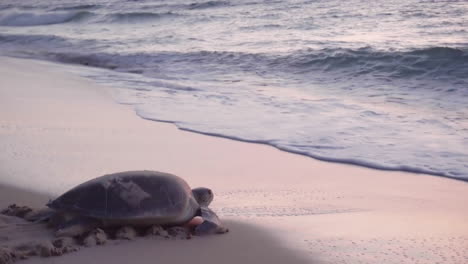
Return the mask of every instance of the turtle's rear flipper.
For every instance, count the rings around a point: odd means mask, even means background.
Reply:
[[[92,230],[100,225],[100,221],[97,220],[92,218],[86,217],[77,217],[59,226],[55,233],[55,236],[60,237],[73,237],[81,235],[88,232]]]
[[[202,207],[201,210],[201,217],[202,217],[204,221],[199,225],[195,228],[194,233],[195,235],[199,235],[199,236],[203,235],[216,234],[221,234],[225,233],[229,231],[229,229],[223,226],[217,215],[210,209],[206,207]]]

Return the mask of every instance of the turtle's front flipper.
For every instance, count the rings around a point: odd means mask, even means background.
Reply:
[[[202,207],[201,210],[201,217],[203,218],[203,222],[199,225],[196,227],[194,231],[195,235],[221,234],[225,233],[229,231],[229,229],[223,226],[217,215],[210,209],[206,207]]]
[[[100,225],[100,221],[97,220],[92,218],[84,217],[77,217],[59,226],[55,233],[55,236],[60,237],[72,237],[80,235],[92,230]]]
[[[37,210],[33,210],[32,212],[27,214],[25,217],[25,219],[32,222],[36,222],[36,223],[49,221],[56,213],[56,211],[52,209],[48,208],[44,208]]]

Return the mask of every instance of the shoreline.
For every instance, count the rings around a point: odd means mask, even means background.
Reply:
[[[8,184],[56,195],[81,182],[107,173],[137,169],[147,169],[165,171],[184,177],[192,187],[207,186],[216,191],[213,207],[222,219],[240,228],[238,232],[245,238],[230,234],[216,239],[237,248],[242,243],[254,248],[248,241],[256,236],[256,227],[265,231],[267,248],[256,253],[264,255],[278,247],[289,248],[281,252],[290,259],[300,255],[313,263],[372,263],[376,258],[382,263],[412,263],[405,255],[415,258],[431,257],[434,262],[450,257],[451,263],[458,264],[468,258],[464,250],[468,244],[468,214],[464,208],[468,201],[468,185],[442,177],[394,171],[382,171],[350,165],[319,161],[308,157],[281,151],[269,145],[247,143],[180,130],[172,124],[151,121],[138,117],[130,106],[116,103],[111,97],[109,88],[97,85],[87,80],[64,71],[64,65],[47,62],[1,57],[0,73],[5,77],[0,82],[0,146],[4,151],[0,153],[0,184]],[[90,254],[108,254],[107,249],[97,247],[70,254],[77,261],[91,258]],[[23,199],[15,199],[14,188],[9,193],[1,194],[2,202],[9,200],[38,201],[24,192],[16,192]],[[148,264],[152,259],[130,254],[126,260],[136,257]],[[65,256],[53,260],[59,263],[67,263]],[[208,239],[202,239],[216,249],[217,244]],[[451,248],[444,247],[451,241],[457,242]],[[31,262],[44,261],[48,259],[31,259]],[[196,254],[192,245],[186,249]],[[177,254],[176,248],[168,249],[171,253]],[[124,247],[135,248],[133,242]],[[384,258],[393,253],[391,261]],[[4,191],[10,187],[0,186]]]
[[[103,84],[101,87],[108,90],[109,97],[110,95],[115,103],[127,107],[131,107],[135,115],[144,120],[171,125],[181,131],[207,136],[220,138],[245,143],[262,145],[267,146],[280,151],[309,158],[316,161],[360,167],[373,170],[417,174],[440,177],[468,183],[468,177],[457,177],[412,167],[410,166],[404,165],[405,169],[389,167],[372,163],[365,161],[357,161],[350,158],[348,159],[336,159],[318,156],[319,155],[313,155],[298,151],[289,150],[266,142],[244,139],[239,137],[231,136],[215,133],[199,131],[187,128],[179,127],[175,121],[158,119],[156,118],[147,118],[140,115],[137,112],[134,108],[133,104],[119,103],[115,98],[111,87]],[[112,70],[110,69],[63,62],[53,61],[42,59],[26,58],[10,56],[4,56],[11,58],[28,60],[42,62],[50,64],[61,65],[68,67],[78,67],[91,68],[99,70]],[[92,80],[78,75],[80,77],[92,82]],[[1,58],[4,55],[0,55]]]
[[[403,170],[405,169],[388,168],[383,166],[371,165],[366,165],[365,162],[355,162],[339,160],[340,159],[323,158],[318,156],[314,156],[302,152],[289,150],[264,142],[252,140],[248,140],[240,138],[235,137],[231,137],[220,134],[207,132],[202,132],[185,128],[178,127],[174,121],[170,121],[147,118],[142,117],[137,114],[137,116],[143,119],[152,121],[157,122],[170,124],[175,126],[179,130],[202,135],[216,137],[245,143],[263,145],[268,146],[280,151],[292,154],[297,155],[303,156],[317,161],[324,162],[353,166],[365,168],[373,170],[384,171],[390,171],[417,174],[423,174],[421,175],[440,177],[463,182],[468,183],[468,178],[460,178],[449,176],[442,174],[433,173],[429,171],[424,171],[417,169],[411,169]]]

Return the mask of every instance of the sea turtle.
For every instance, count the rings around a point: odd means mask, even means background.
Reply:
[[[217,215],[208,207],[213,199],[213,193],[210,189],[202,187],[193,189],[181,178],[171,174],[154,171],[129,171],[105,175],[85,182],[73,188],[46,205],[53,210],[54,214],[51,219],[57,227],[56,236],[78,236],[98,227],[119,226],[129,225],[139,227],[158,225],[166,227],[185,225],[198,216],[203,219],[194,228],[194,235],[201,235],[219,233],[224,233],[228,231],[221,223]]]

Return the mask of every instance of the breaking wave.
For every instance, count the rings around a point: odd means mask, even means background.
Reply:
[[[444,80],[456,79],[458,83],[468,81],[468,53],[466,49],[460,49],[444,47],[435,47],[405,51],[380,51],[369,48],[355,49],[342,49],[300,50],[288,54],[266,53],[221,52],[213,51],[134,53],[127,54],[115,53],[98,53],[92,52],[97,41],[75,40],[49,35],[6,35],[0,35],[0,46],[5,45],[15,46],[20,45],[44,48],[39,55],[62,62],[104,68],[136,73],[140,73],[161,65],[189,65],[194,64],[207,70],[228,67],[240,72],[253,71],[285,74],[300,75],[304,78],[313,78],[313,73],[332,74],[335,79],[369,78],[398,79],[406,79],[410,78]],[[120,14],[114,19],[129,20],[135,18],[160,16],[152,13],[142,14]],[[72,52],[79,46],[81,53]]]

